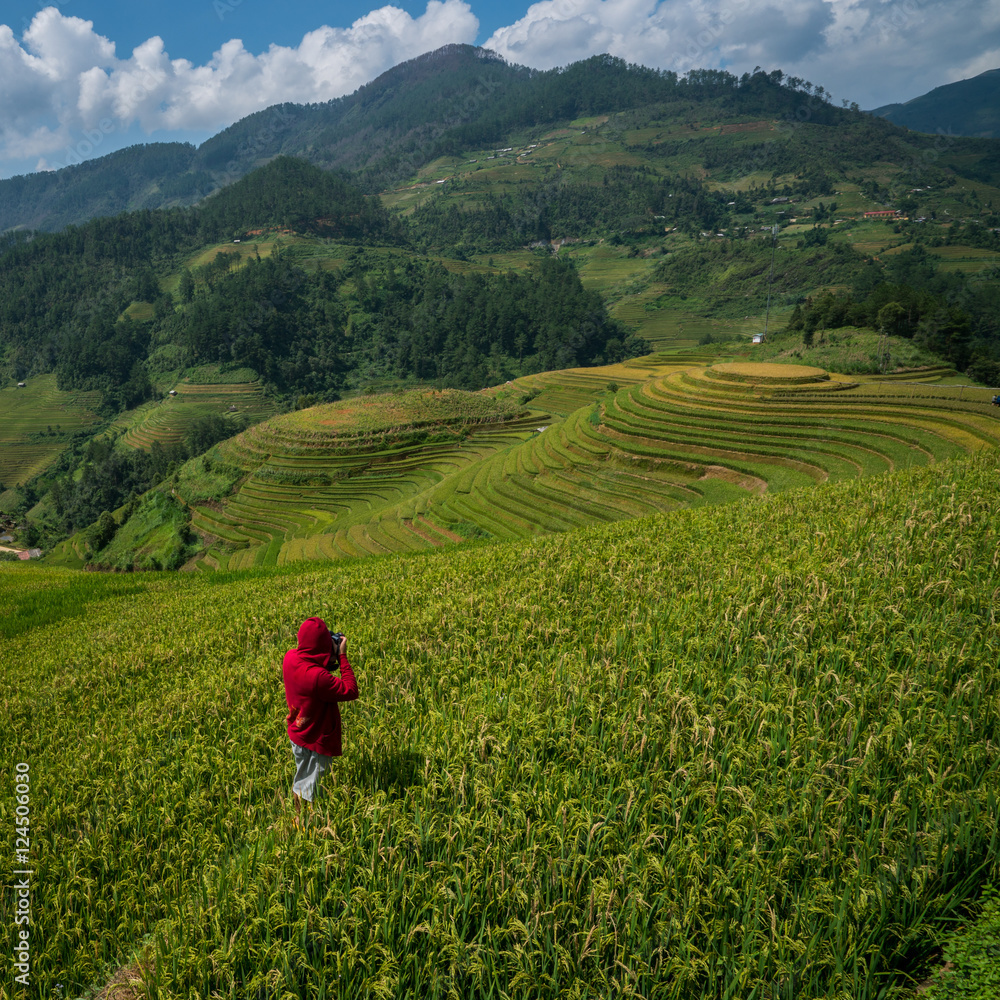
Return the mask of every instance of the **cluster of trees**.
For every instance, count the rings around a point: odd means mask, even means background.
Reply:
[[[450,273],[440,265],[359,249],[342,272],[307,272],[279,254],[262,261],[255,260],[212,285],[200,286],[190,305],[166,318],[152,336],[184,346],[190,363],[236,360],[255,368],[283,394],[328,397],[345,386],[384,378],[428,380],[460,388],[473,388],[529,372],[622,359],[627,353],[640,353],[645,344],[629,337],[609,318],[599,294],[585,291],[573,266],[546,253],[525,273],[490,276]]]
[[[82,435],[39,477],[22,489],[22,508],[29,509],[41,496],[48,495],[52,514],[45,530],[52,538],[70,534],[98,521],[102,517],[105,532],[115,523],[109,512],[124,506],[126,520],[140,495],[170,476],[188,459],[204,453],[216,443],[245,428],[245,423],[224,418],[220,415],[207,415],[192,423],[183,442],[166,446],[155,441],[149,451],[118,448],[113,438],[86,438]],[[101,549],[110,537],[93,546]],[[36,527],[35,539],[40,538]]]
[[[410,262],[397,265],[389,260],[381,267],[359,255],[351,274],[357,309],[352,312],[349,348],[357,370],[379,376],[408,377],[439,382],[461,388],[477,388],[529,373],[567,367],[614,362],[649,350],[644,340],[629,335],[609,317],[600,295],[585,290],[572,263],[543,252],[526,273],[509,273],[501,275],[454,274],[439,265]]]
[[[829,93],[798,77],[786,77],[780,70],[769,73],[759,70],[738,76],[722,70],[692,70],[680,77],[675,71],[649,69],[604,53],[560,68],[516,78],[470,121],[449,131],[448,136],[457,149],[480,148],[516,131],[545,123],[637,108],[653,109],[659,116],[680,119],[704,116],[712,112],[834,124],[863,117],[858,108],[845,109],[832,106]],[[900,131],[880,119],[872,127],[882,133]]]
[[[531,241],[553,238],[626,233],[662,233],[665,227],[678,226],[687,231],[714,228],[729,216],[728,196],[710,190],[696,178],[678,177],[667,180],[649,167],[617,166],[607,169],[600,177],[588,181],[563,178],[560,172],[544,185],[511,190],[500,195],[484,193],[477,208],[460,209],[454,204],[431,200],[415,211],[410,222],[413,243],[433,249],[466,252],[489,252],[515,248]]]
[[[346,325],[346,312],[338,297],[338,281],[329,271],[309,274],[279,254],[262,260],[254,260],[233,272],[225,272],[214,281],[190,290],[190,303],[153,326],[153,338],[182,346],[189,364],[236,361],[257,370],[268,383],[283,393],[305,393],[342,386],[347,363],[344,357],[343,331]]]
[[[366,197],[352,180],[341,171],[325,171],[303,160],[282,156],[231,185],[199,206],[196,213],[199,239],[203,242],[245,235],[248,229],[274,227],[350,240],[365,240],[377,237],[386,241],[399,239],[400,227],[377,198]]]
[[[838,293],[826,292],[795,307],[786,328],[801,332],[808,344],[817,330],[856,326],[869,327],[898,337],[911,338],[979,380],[997,385],[995,367],[1000,359],[1000,291],[994,282],[972,282],[959,272],[943,272],[920,243],[908,251],[890,256],[881,271],[869,267],[859,273],[851,291]]]
[[[106,414],[137,405],[152,393],[146,361],[157,344],[179,344],[191,364],[234,360],[256,369],[279,393],[329,395],[347,383],[370,377],[430,378],[455,386],[482,385],[493,371],[509,375],[623,356],[626,339],[594,293],[585,293],[572,267],[553,261],[542,261],[527,274],[497,278],[451,275],[420,263],[386,269],[379,255],[361,254],[342,274],[306,271],[278,255],[233,269],[235,258],[223,253],[196,275],[183,273],[177,299],[160,291],[156,270],[181,252],[258,227],[281,226],[332,234],[359,245],[402,241],[403,231],[377,200],[363,195],[343,176],[283,157],[195,208],[132,213],[96,220],[58,234],[8,237],[0,257],[0,327],[12,372],[18,378],[54,368],[60,388],[101,390]],[[610,172],[607,184],[558,187],[532,202],[495,200],[469,218],[430,211],[415,226],[426,241],[514,246],[590,215],[599,227],[623,217],[648,226],[656,213],[675,217],[719,203],[696,182],[679,180],[668,193],[652,173],[623,168]],[[136,301],[154,304],[152,319],[131,320],[125,310]]]
[[[924,289],[882,282],[864,298],[856,299],[847,293],[837,294],[828,292],[795,307],[786,329],[792,331],[802,331],[805,344],[810,345],[817,330],[859,326],[883,331],[888,335],[912,339],[945,358],[962,370],[968,367],[972,357],[971,334],[971,317],[968,312],[941,299]]]

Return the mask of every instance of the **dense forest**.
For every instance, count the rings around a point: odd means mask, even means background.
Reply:
[[[16,378],[55,369],[61,388],[101,390],[107,414],[136,405],[152,392],[145,362],[159,344],[179,344],[189,364],[231,360],[257,369],[278,394],[330,396],[360,376],[429,379],[459,387],[482,386],[492,375],[505,378],[547,368],[614,360],[641,346],[610,321],[598,295],[584,292],[570,264],[543,259],[524,273],[490,277],[448,274],[442,267],[405,259],[387,269],[379,257],[357,252],[341,273],[307,271],[279,255],[236,268],[237,258],[222,252],[194,273],[184,270],[175,295],[161,290],[155,272],[181,252],[271,227],[311,233],[355,245],[407,245],[409,231],[375,199],[364,195],[341,174],[325,172],[302,161],[282,157],[195,208],[127,213],[49,235],[9,234],[0,272],[0,322],[9,369]],[[152,317],[136,322],[125,313],[131,302],[152,304]]]
[[[599,294],[585,291],[571,263],[544,254],[526,272],[495,275],[449,273],[442,265],[404,258],[396,260],[359,249],[340,272],[309,272],[279,256],[253,262],[192,294],[187,306],[155,325],[150,338],[183,346],[190,364],[235,361],[256,368],[280,393],[335,398],[337,390],[361,380],[413,379],[462,388],[478,388],[521,375],[550,369],[615,361],[642,351],[644,344],[610,320]]]

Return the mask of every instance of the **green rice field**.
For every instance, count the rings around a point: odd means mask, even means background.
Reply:
[[[101,399],[100,392],[62,391],[56,387],[56,376],[50,373],[25,379],[25,388],[18,388],[13,384],[0,389],[0,413],[4,414],[0,426],[0,484],[7,488],[27,481],[40,472],[65,448],[69,436],[98,422],[97,410]]]
[[[155,441],[163,445],[180,443],[195,422],[209,415],[220,415],[232,420],[256,422],[273,413],[274,405],[265,394],[256,372],[246,368],[221,373],[217,364],[196,369],[172,385],[175,396],[165,392],[161,398],[130,412],[117,422],[117,426],[124,429],[123,441],[126,446],[145,450],[151,448]]]
[[[732,445],[751,406],[766,420],[768,447],[789,457],[803,435],[823,437],[810,468],[828,472],[824,486],[745,494],[741,503],[676,510],[555,535],[380,558],[212,574],[85,574],[39,566],[0,564],[0,741],[6,761],[30,774],[31,989],[23,995],[176,998],[469,998],[653,997],[671,1000],[904,1000],[937,969],[938,944],[999,873],[1000,701],[998,602],[1000,475],[994,446],[968,454],[960,438],[988,429],[971,411],[922,405],[890,424],[896,400],[831,385],[807,370],[754,399],[751,371],[693,369],[620,390],[573,446],[601,446],[649,410],[661,428],[684,419],[684,399],[711,380],[697,406]],[[362,697],[344,708],[344,756],[334,762],[305,832],[294,828],[280,663],[301,619],[317,613],[346,634]],[[935,453],[950,440],[957,456],[904,468],[908,452]],[[803,418],[822,404],[826,416],[860,425],[820,431]],[[15,802],[5,794],[0,815],[10,831]],[[11,894],[4,894],[0,919],[12,927]],[[855,461],[883,474],[850,475]]]

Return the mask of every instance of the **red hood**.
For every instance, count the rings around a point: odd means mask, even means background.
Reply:
[[[298,631],[297,638],[297,651],[300,655],[321,666],[325,666],[333,651],[333,645],[330,631],[323,619],[316,617],[311,617],[303,622]]]

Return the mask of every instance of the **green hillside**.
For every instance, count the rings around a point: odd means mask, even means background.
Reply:
[[[1000,873],[996,818],[1000,788],[1000,646],[996,594],[1000,484],[995,449],[922,467],[535,539],[429,553],[228,574],[83,575],[39,566],[0,565],[0,707],[3,757],[29,776],[32,986],[42,995],[105,995],[141,980],[150,997],[554,997],[903,999],[934,971],[938,942]],[[345,708],[345,754],[334,766],[309,833],[293,830],[279,662],[303,617],[317,614],[348,634],[362,698]],[[786,382],[793,392],[772,401],[787,410],[821,383]],[[914,448],[936,437],[931,413],[911,426]],[[722,372],[714,400],[742,398]],[[838,408],[852,390],[822,392]]]
[[[59,391],[54,375],[44,374],[33,378],[21,388],[11,384],[0,389],[0,461],[0,493],[17,485],[25,484],[48,465],[66,446],[67,441],[74,435],[97,422],[96,409],[100,401],[100,393]]]
[[[275,105],[235,123],[197,148],[181,143],[148,143],[54,171],[0,180],[0,230],[26,228],[53,231],[99,216],[195,204],[280,156],[295,156],[325,169],[352,171],[369,195],[392,189],[441,158],[468,159],[470,151],[487,150],[487,156],[522,143],[541,142],[555,130],[572,131],[618,117],[630,143],[638,147],[626,162],[644,161],[646,152],[672,159],[688,175],[737,173],[743,190],[781,174],[794,181],[842,172],[845,163],[881,177],[952,170],[969,158],[996,179],[995,148],[950,140],[945,149],[934,138],[909,134],[886,120],[832,105],[825,90],[776,70],[736,76],[725,72],[695,69],[680,77],[602,55],[544,73],[508,64],[488,50],[452,44],[396,66],[352,94],[316,105]],[[910,104],[919,104],[947,90],[946,134],[989,134],[988,73],[972,80],[942,88]],[[590,151],[593,163],[621,162],[616,156],[606,157],[599,143]],[[853,131],[852,142],[837,142],[829,130],[846,126]],[[936,134],[940,121],[936,117],[928,127],[901,122]],[[808,164],[796,162],[804,151]]]
[[[203,152],[224,173],[222,188],[193,207],[150,208],[91,220],[57,233],[7,232],[0,247],[0,371],[13,382],[54,376],[59,391],[89,394],[94,440],[51,436],[23,468],[28,480],[0,497],[0,509],[46,549],[85,530],[104,546],[126,507],[155,484],[166,497],[181,466],[229,434],[274,413],[399,389],[477,389],[571,368],[612,366],[646,354],[707,349],[733,356],[764,328],[783,359],[856,376],[939,366],[966,384],[1000,386],[1000,163],[991,140],[956,139],[945,147],[850,108],[833,107],[823,89],[782,74],[660,73],[603,56],[544,74],[509,66],[470,48],[453,47],[396,68],[358,93],[329,105],[281,109],[284,127],[237,162],[227,158],[267,116],[236,124]],[[241,559],[296,539],[301,553],[319,554],[312,539],[334,510],[319,494],[306,514],[293,498],[296,521],[251,528]],[[384,551],[362,510],[351,510],[356,522],[327,533],[329,552]],[[234,484],[245,488],[250,516],[269,493],[237,480],[255,472],[236,463],[228,473],[210,472],[206,496],[221,504]],[[420,547],[423,510],[399,508],[382,529]],[[206,535],[241,543],[225,512],[199,513]],[[190,537],[173,545],[170,533],[149,557],[166,566],[197,547]],[[186,388],[209,366],[221,374],[215,387]],[[482,517],[445,518],[495,535]],[[132,166],[152,185],[148,158],[137,154]],[[27,418],[33,427],[51,423],[42,405]],[[571,410],[541,403],[541,412],[569,419]],[[227,379],[249,371],[242,395]],[[469,84],[482,85],[483,100],[469,98]],[[567,526],[576,516],[564,512],[551,523]],[[181,529],[185,507],[168,518]],[[170,206],[186,201],[174,187]]]

